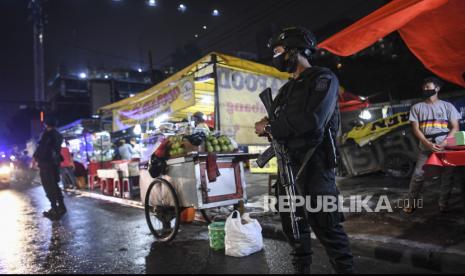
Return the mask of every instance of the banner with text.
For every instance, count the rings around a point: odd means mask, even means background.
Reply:
[[[266,116],[266,111],[259,97],[259,93],[270,86],[275,96],[279,89],[288,80],[284,79],[280,79],[269,76],[250,73],[235,70],[219,66],[217,71],[218,79],[220,122],[220,127],[223,133],[234,138],[240,144],[268,144],[267,138],[259,137],[255,134],[254,125],[255,122]]]
[[[137,124],[142,124],[154,119],[162,114],[166,113],[170,114],[193,105],[195,105],[194,84],[194,76],[190,76],[180,80],[174,84],[154,93],[148,97],[137,102],[113,111],[113,131],[122,130],[133,126]]]

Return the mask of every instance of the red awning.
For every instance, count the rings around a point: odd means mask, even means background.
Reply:
[[[317,45],[339,56],[349,56],[371,45],[381,38],[398,29],[401,36],[409,48],[426,67],[440,77],[449,81],[465,87],[463,76],[465,72],[465,1],[461,0],[393,0],[393,1],[358,21],[352,25]]]

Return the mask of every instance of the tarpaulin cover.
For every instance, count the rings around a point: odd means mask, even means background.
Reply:
[[[342,90],[339,94],[339,104],[340,112],[347,112],[351,111],[360,110],[369,107],[369,102],[367,99],[363,100],[360,97],[341,89]]]
[[[349,56],[368,47],[381,38],[394,31],[398,31],[408,47],[427,68],[440,77],[449,81],[465,87],[465,82],[463,75],[465,71],[465,1],[461,0],[394,0],[319,44],[318,46],[340,56]]]

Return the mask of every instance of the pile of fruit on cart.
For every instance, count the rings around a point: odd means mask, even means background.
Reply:
[[[189,140],[186,136],[180,135],[174,135],[167,137],[166,150],[167,157],[172,158],[176,158],[184,156],[189,152],[195,151],[199,152],[218,153],[228,153],[235,152],[237,147],[236,147],[234,142],[227,136],[218,134],[214,135],[211,134],[203,138],[205,139],[200,146],[194,146]]]
[[[207,136],[206,147],[207,152],[211,153],[214,152],[218,153],[222,152],[224,153],[233,152],[235,149],[231,142],[231,141],[228,137],[223,135],[216,137],[212,135],[208,135],[210,136]]]

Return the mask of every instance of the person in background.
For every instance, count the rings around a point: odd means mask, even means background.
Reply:
[[[112,143],[113,153],[113,160],[121,160],[121,157],[119,153],[119,147],[116,143]]]
[[[192,118],[195,124],[195,132],[199,131],[203,131],[207,136],[209,134],[210,130],[209,126],[206,123],[204,117],[206,116],[201,112],[197,112],[193,114]]]
[[[60,154],[61,146],[63,139],[62,135],[56,130],[57,120],[52,117],[47,117],[45,121],[45,129],[41,136],[38,147],[37,148],[33,155],[34,158],[37,163],[40,170],[40,178],[47,197],[52,205],[50,210],[42,212],[44,216],[52,220],[56,220],[62,217],[67,211],[64,202],[62,192],[58,185],[60,178],[60,164],[63,160]]]
[[[74,174],[76,178],[77,186],[77,187],[82,189],[86,187],[87,170],[86,169],[83,164],[75,160],[73,160],[74,168]]]
[[[18,179],[17,180],[21,182],[26,184],[30,184],[32,174],[31,171],[31,159],[28,155],[28,151],[24,150],[21,155],[21,156],[18,157],[16,173],[18,177]]]
[[[132,151],[133,151],[131,159],[140,159],[141,156],[140,151],[140,147],[137,142],[136,138],[131,138],[130,140],[130,144],[132,147]]]
[[[119,144],[118,151],[120,155],[122,160],[131,160],[134,153],[133,148],[130,144],[127,143],[125,139],[121,139],[119,142]]]
[[[66,188],[76,188],[76,179],[74,173],[74,165],[73,161],[72,156],[68,147],[69,147],[69,142],[68,144],[67,140],[65,146],[61,148],[61,155],[63,158],[63,160],[60,165],[61,169],[61,179],[63,183],[63,187]]]
[[[449,102],[443,101],[438,98],[438,93],[442,87],[442,81],[435,77],[429,77],[424,80],[422,88],[424,101],[423,101],[412,106],[409,119],[412,125],[413,132],[420,142],[419,147],[420,151],[417,160],[416,166],[409,185],[409,205],[402,210],[408,214],[414,213],[416,203],[418,199],[424,183],[424,174],[423,167],[431,153],[443,150],[446,145],[446,138],[455,134],[459,129],[459,119],[462,117],[455,107]],[[441,182],[439,204],[439,211],[444,213],[447,209],[448,203],[452,188],[453,167],[444,167],[440,177]]]
[[[21,163],[22,167],[26,168],[30,168],[31,166],[31,159],[27,150],[24,150],[20,158],[19,159]]]

